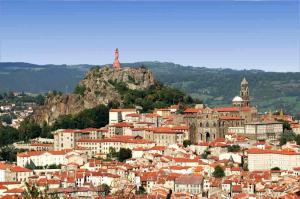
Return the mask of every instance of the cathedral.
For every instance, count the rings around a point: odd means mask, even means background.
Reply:
[[[235,96],[232,101],[232,105],[235,107],[250,107],[250,99],[249,92],[248,83],[245,77],[244,77],[242,81],[241,82],[240,92],[240,96]]]
[[[223,138],[227,132],[229,127],[240,127],[249,122],[257,121],[258,113],[256,108],[250,106],[250,100],[249,89],[247,80],[244,77],[241,83],[240,92],[240,96],[235,96],[232,101],[232,106],[228,107],[219,107],[215,108],[205,107],[204,106],[187,109],[185,113],[186,122],[188,123],[190,132],[190,138],[193,143],[196,144],[200,142],[205,142],[212,141],[218,138]]]

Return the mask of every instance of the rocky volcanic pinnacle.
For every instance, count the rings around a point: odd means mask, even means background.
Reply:
[[[44,105],[35,110],[33,117],[35,121],[41,124],[45,122],[51,125],[60,115],[74,114],[78,113],[85,109],[92,108],[98,105],[102,104],[106,104],[106,105],[110,102],[117,102],[122,103],[122,97],[120,93],[115,89],[114,83],[120,83],[122,82],[126,84],[128,88],[133,90],[140,89],[146,89],[155,83],[154,77],[151,71],[147,69],[143,68],[128,68],[116,69],[109,67],[105,67],[101,68],[95,67],[88,72],[84,79],[79,82],[78,87],[80,87],[82,92],[77,94],[49,95],[46,100]]]

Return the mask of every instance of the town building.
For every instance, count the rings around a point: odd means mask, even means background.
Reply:
[[[127,120],[128,118],[127,114],[128,115],[132,114],[136,114],[138,113],[137,109],[110,109],[109,114],[109,123],[110,125],[126,121],[126,117],[127,115]]]
[[[175,179],[175,192],[186,192],[191,194],[194,195],[202,194],[203,181],[203,177],[202,176],[194,175],[183,175]]]
[[[80,152],[76,152],[71,150],[62,150],[60,151],[30,151],[17,154],[17,165],[23,167],[46,167],[51,165],[55,165],[57,166],[62,165],[66,165],[70,163],[75,163],[79,165],[82,164],[87,161],[87,157],[84,153]]]
[[[88,128],[86,129],[60,129],[53,132],[54,138],[54,150],[73,149],[74,149],[76,145],[75,146],[76,141],[82,138],[98,139],[103,138],[106,133],[107,135],[107,130],[105,129]]]
[[[253,139],[261,140],[272,139],[276,139],[280,137],[280,135],[283,131],[283,123],[281,122],[277,122],[273,121],[275,122],[259,122],[249,123],[245,124],[244,129],[245,127],[245,133],[244,135]]]
[[[283,170],[292,170],[295,168],[300,167],[300,153],[290,149],[277,150],[252,148],[248,150],[248,167],[249,171],[262,170],[269,170],[273,168],[277,167]]]

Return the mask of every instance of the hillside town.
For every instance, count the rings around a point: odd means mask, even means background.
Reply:
[[[292,132],[296,135],[300,135],[300,123],[282,110],[275,112],[270,111],[262,114],[251,103],[249,82],[244,77],[241,81],[239,95],[233,96],[232,105],[225,107],[210,107],[204,104],[197,104],[192,107],[182,108],[181,104],[175,104],[146,113],[141,112],[140,107],[132,108],[113,108],[109,110],[108,124],[101,128],[69,129],[59,129],[52,132],[53,138],[39,138],[33,139],[26,143],[22,142],[14,143],[14,147],[20,150],[15,163],[0,162],[0,198],[7,198],[139,198],[150,199],[175,198],[181,199],[202,198],[247,199],[278,198],[295,199],[300,197],[300,149],[296,140],[287,140],[282,144],[280,138],[285,131]],[[119,60],[118,48],[116,50],[113,66],[114,70],[122,70]]]
[[[33,114],[33,108],[37,106],[37,104],[35,100],[34,99],[33,94],[28,93],[26,94],[18,92],[10,92],[8,93],[4,93],[2,96],[0,93],[0,126],[10,126],[14,128],[18,128],[20,125],[20,123],[27,117]]]

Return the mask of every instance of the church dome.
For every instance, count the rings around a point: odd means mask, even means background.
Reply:
[[[243,99],[239,96],[235,96],[232,101],[235,102],[243,102]]]

